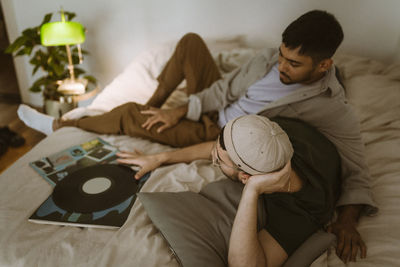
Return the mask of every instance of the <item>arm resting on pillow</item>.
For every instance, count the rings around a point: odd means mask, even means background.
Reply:
[[[135,176],[136,179],[140,179],[144,174],[157,168],[162,165],[168,164],[179,163],[189,163],[195,160],[202,159],[210,159],[211,151],[215,142],[216,141],[211,141],[198,144],[181,149],[150,155],[145,155],[141,152],[136,150],[133,152],[126,152],[118,153],[117,156],[119,157],[118,162],[124,164],[136,165],[141,167],[140,171],[137,172]]]
[[[288,255],[278,242],[264,229],[257,233],[257,209],[258,199],[261,194],[266,193],[265,190],[271,186],[276,177],[281,177],[285,171],[281,171],[265,175],[263,178],[253,176],[246,182],[232,229],[229,243],[228,262],[230,267],[249,266],[281,266],[287,259]]]

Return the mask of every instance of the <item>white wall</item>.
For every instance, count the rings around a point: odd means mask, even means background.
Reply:
[[[266,44],[276,46],[280,43],[281,33],[290,22],[307,11],[313,9],[324,9],[334,14],[341,23],[345,33],[345,39],[339,51],[369,57],[389,63],[395,60],[400,60],[400,1],[396,0],[278,0],[121,0],[34,0],[1,0],[5,16],[10,40],[13,41],[25,28],[38,25],[41,21],[45,13],[57,11],[62,6],[65,10],[77,13],[76,21],[81,22],[88,30],[87,40],[83,47],[92,53],[85,61],[87,71],[97,77],[103,86],[109,83],[135,56],[148,47],[158,43],[177,39],[188,31],[199,33],[205,37],[231,36],[239,34],[246,36],[251,44]],[[33,102],[32,97],[26,90],[34,79],[30,76],[31,68],[26,57],[15,61],[23,102]]]

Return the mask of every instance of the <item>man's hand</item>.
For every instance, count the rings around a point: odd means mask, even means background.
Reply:
[[[260,175],[251,176],[246,183],[247,186],[250,187],[256,191],[258,195],[263,194],[269,194],[275,192],[282,192],[284,188],[288,182],[290,176],[291,170],[291,164],[290,159],[287,164],[279,171],[271,173]]]
[[[144,128],[149,131],[154,125],[158,123],[162,123],[162,124],[157,130],[158,133],[162,133],[161,132],[176,125],[180,120],[187,112],[187,105],[186,105],[173,109],[160,109],[152,107],[148,110],[141,111],[141,113],[147,115],[151,115],[142,126]]]
[[[336,253],[339,258],[345,263],[349,261],[355,261],[359,250],[360,250],[360,257],[365,258],[367,253],[367,249],[365,244],[356,228],[359,216],[361,211],[363,207],[362,205],[348,205],[346,206],[340,207],[338,218],[336,222],[329,226],[327,230],[332,233],[336,235],[337,239],[337,244]]]
[[[141,167],[141,168],[135,175],[135,179],[140,179],[144,174],[157,168],[163,164],[164,162],[163,154],[145,155],[140,151],[136,150],[133,152],[128,152],[124,151],[116,154],[119,157],[116,161],[123,164],[134,165]]]

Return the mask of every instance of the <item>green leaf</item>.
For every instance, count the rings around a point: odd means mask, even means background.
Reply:
[[[46,14],[43,20],[40,25],[40,26],[46,23],[50,22],[50,21],[52,17],[53,13],[50,13]]]
[[[94,77],[90,75],[87,75],[83,77],[88,80],[90,82],[96,85],[97,83],[97,79]]]
[[[32,64],[36,64],[41,66],[45,72],[48,68],[47,66],[47,62],[48,54],[45,53],[41,50],[37,50],[34,56],[32,57],[31,62]]]
[[[75,45],[73,49],[71,49],[71,52],[74,53],[78,54],[78,47],[76,46]],[[82,54],[88,54],[89,52],[87,50],[81,49]]]
[[[5,53],[14,53],[16,51],[27,42],[27,40],[26,36],[21,36],[17,38],[11,45],[6,48]]]
[[[31,53],[33,49],[33,47],[32,46],[28,46],[23,49],[25,55],[31,55]]]
[[[72,55],[72,61],[73,65],[79,65],[80,63],[79,56],[77,55]]]
[[[53,60],[53,55],[50,54],[48,58],[47,59],[47,64],[50,65],[52,64]]]
[[[54,53],[53,52],[54,57],[56,60],[57,61],[60,63],[63,62],[61,63],[66,64],[67,60],[66,54],[64,53],[60,53],[59,51]]]
[[[35,66],[39,66],[41,65],[40,62],[41,64],[40,58],[38,58],[34,56],[34,58],[33,56],[29,62],[31,64]]]
[[[14,52],[14,48],[13,44],[10,44],[4,51],[4,53],[10,54]]]
[[[49,83],[49,81],[47,77],[45,76],[42,77],[36,80],[33,84],[29,89],[30,91],[35,92],[39,92],[41,91],[43,86]]]
[[[57,76],[63,76],[65,70],[64,67],[58,64],[50,64],[50,67],[51,65],[54,71]]]
[[[68,61],[67,54],[64,46],[59,46],[57,47],[52,47],[52,49],[48,49],[48,53],[54,55],[54,57],[58,59],[60,61],[64,63],[62,64],[66,64]]]
[[[30,87],[29,90],[29,91],[37,93],[41,92],[42,90],[40,86],[36,86],[34,85]]]
[[[41,45],[41,40],[40,33],[39,29],[36,37],[37,38],[35,38],[32,40],[35,46],[36,45]]]
[[[46,83],[47,77],[44,76],[40,78],[35,81],[33,85],[42,85]]]
[[[86,72],[87,71],[82,70],[84,69],[78,68],[74,67],[76,68],[74,68],[75,76],[78,77]]]
[[[17,58],[17,56],[21,56],[26,54],[24,49],[22,49],[18,51],[15,55]]]
[[[40,67],[40,65],[35,65],[35,66],[32,72],[32,75],[34,75]]]
[[[71,21],[75,16],[76,18],[76,14],[72,12],[70,12],[64,11],[65,17],[66,15],[66,20],[69,21]]]
[[[30,28],[28,29],[27,29],[22,32],[23,36],[24,36],[28,39],[26,40],[34,39],[39,35],[37,31],[37,28]]]

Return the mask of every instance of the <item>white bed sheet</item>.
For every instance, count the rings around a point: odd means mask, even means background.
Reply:
[[[119,231],[33,224],[26,220],[48,196],[52,189],[50,185],[29,167],[28,163],[76,144],[89,140],[97,135],[74,128],[63,128],[45,139],[0,175],[0,266],[178,266],[166,243],[152,224],[139,201],[135,203],[127,221]],[[368,247],[368,257],[348,266],[399,266],[400,244],[400,75],[400,66],[386,66],[371,60],[349,56],[339,56],[336,61],[344,77],[349,100],[360,118],[363,138],[366,144],[366,155],[372,178],[372,189],[380,209],[379,215],[372,217],[363,217],[360,222],[359,229]],[[103,91],[93,104],[87,108],[73,110],[67,117],[78,117],[89,114],[103,112],[126,101],[139,100],[143,93],[142,103],[155,88],[154,81],[156,75],[172,51],[170,47],[164,47],[146,54],[135,61]],[[191,164],[179,164],[163,167],[155,171],[141,190],[146,192],[191,190],[197,192],[207,183],[224,178],[221,172],[207,161],[196,161]],[[140,149],[148,153],[152,153],[171,148],[140,139],[123,136],[99,136],[124,150]],[[230,68],[241,63],[256,52],[250,49],[238,49],[214,54],[220,66]],[[333,247],[312,263],[312,267],[329,266],[346,266],[336,257]],[[171,105],[182,100],[182,95],[175,95]],[[129,90],[132,86],[141,90]],[[122,99],[120,93],[127,93]],[[158,56],[160,60],[151,61]]]

